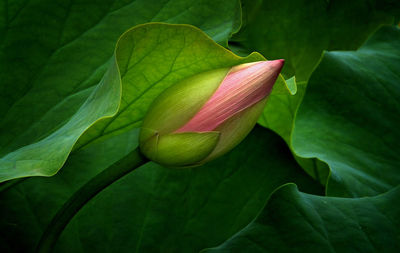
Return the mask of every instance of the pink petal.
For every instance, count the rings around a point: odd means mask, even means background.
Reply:
[[[284,64],[284,59],[271,61],[263,61],[240,65],[232,68],[212,97],[207,101],[199,111],[192,119],[175,132],[196,132],[213,131],[220,125],[235,114],[253,105],[269,95],[276,80]]]

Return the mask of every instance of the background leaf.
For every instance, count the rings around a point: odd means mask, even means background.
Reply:
[[[73,145],[86,128],[102,117],[109,116],[114,112],[119,94],[117,90],[105,92],[105,88],[96,88],[106,70],[110,65],[110,60],[118,37],[126,30],[134,25],[152,21],[160,21],[172,23],[185,23],[197,25],[217,41],[225,45],[230,34],[238,30],[240,25],[240,6],[238,1],[222,1],[144,0],[132,1],[122,0],[86,1],[37,0],[33,1],[5,1],[0,6],[0,13],[5,13],[0,18],[0,137],[0,181],[32,175],[54,175],[64,162]],[[110,107],[98,105],[108,101],[111,103]],[[95,89],[104,91],[95,94]],[[107,88],[112,89],[117,86]]]
[[[245,26],[232,38],[232,42],[246,48],[250,51],[254,50],[260,52],[268,59],[275,59],[282,58],[286,60],[283,72],[286,79],[296,75],[297,81],[307,81],[319,60],[323,50],[355,50],[375,31],[383,24],[393,24],[396,15],[400,14],[400,5],[397,1],[355,0],[350,2],[345,0],[329,1],[310,0],[254,1],[243,0],[244,10]]]
[[[202,251],[207,253],[216,252],[349,252],[398,252],[400,248],[399,237],[400,233],[399,229],[400,225],[399,218],[400,212],[399,203],[400,191],[399,187],[387,193],[374,197],[351,199],[327,197],[322,197],[306,194],[298,191],[295,185],[289,184],[280,188],[272,195],[264,209],[256,219],[238,233],[216,248]]]
[[[400,108],[398,100],[400,96],[400,28],[387,26],[382,28],[375,34],[358,51],[340,52],[326,52],[321,62],[310,79],[306,94],[297,114],[292,137],[293,150],[301,157],[315,157],[327,163],[331,169],[331,175],[328,182],[327,194],[337,196],[372,196],[386,191],[400,184],[400,160],[398,155],[400,150],[399,138]]]
[[[358,0],[349,2],[345,0],[333,1],[324,1],[314,0],[310,1],[300,0],[266,1],[251,1],[243,0],[244,20],[244,27],[232,39],[232,44],[239,47],[245,52],[258,51],[268,59],[285,59],[285,64],[282,72],[286,79],[295,76],[298,87],[296,96],[282,94],[268,104],[264,113],[265,117],[260,120],[260,124],[271,129],[279,134],[288,142],[293,123],[294,116],[305,92],[308,80],[313,70],[319,61],[323,50],[355,50],[382,24],[393,24],[396,10],[400,11],[400,5],[395,3],[389,8],[389,3],[384,4],[380,1],[374,1]]]
[[[355,50],[373,33],[383,24],[393,24],[396,18],[400,18],[400,2],[388,0],[378,1],[361,0],[349,1],[344,0],[332,1],[306,0],[260,1],[252,1],[242,0],[244,25],[238,34],[234,34],[230,44],[242,54],[256,50],[269,59],[285,58],[285,64],[283,74],[287,80],[294,76],[297,84],[297,94],[293,96],[288,94],[284,94],[271,98],[264,111],[264,116],[257,122],[265,127],[269,128],[280,135],[290,145],[290,134],[293,129],[293,121],[298,108],[306,91],[308,79],[318,63],[324,50]],[[328,166],[317,159],[304,159],[295,155],[297,160],[308,173],[324,185],[329,172]]]
[[[287,182],[296,182],[303,191],[320,194],[323,190],[297,166],[284,142],[272,132],[257,126],[248,137],[230,153],[204,166],[190,169],[167,169],[151,163],[126,176],[103,191],[84,207],[66,228],[56,247],[55,252],[85,252],[94,250],[98,252],[153,252],[194,252],[203,248],[217,245],[248,224],[264,205],[270,193],[277,187]],[[81,185],[91,177],[126,154],[137,145],[137,129],[104,139],[72,154],[63,170],[53,178],[30,178],[0,195],[1,242],[2,252],[15,251],[29,252],[33,249],[43,230],[59,206]]]

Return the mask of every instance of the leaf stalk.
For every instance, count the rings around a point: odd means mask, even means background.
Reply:
[[[139,148],[137,148],[121,159],[110,166],[94,177],[73,194],[58,211],[43,233],[35,252],[42,253],[47,253],[52,251],[58,239],[62,232],[72,219],[79,211],[83,206],[104,189],[113,183],[134,170],[145,164],[149,160],[140,153]]]

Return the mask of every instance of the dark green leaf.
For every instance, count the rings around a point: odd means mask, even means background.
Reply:
[[[327,52],[310,79],[305,97],[298,111],[292,135],[293,150],[301,157],[315,157],[327,163],[331,169],[331,174],[328,183],[327,194],[338,196],[370,196],[385,192],[400,184],[400,161],[399,157],[400,147],[400,106],[399,102],[400,94],[400,28],[392,26],[382,28],[373,36],[358,51],[340,52]]]
[[[218,252],[341,252],[400,252],[400,246],[400,187],[379,196],[355,199],[327,197],[322,197],[306,194],[298,191],[295,185],[289,184],[278,189],[271,197],[266,206],[257,218],[243,229],[218,247],[202,251],[207,253]]]
[[[286,79],[295,75],[298,81],[307,81],[319,60],[323,50],[355,50],[382,24],[393,24],[395,15],[400,13],[400,5],[399,1],[383,0],[355,0],[351,1],[343,0],[328,0],[324,1],[318,0],[290,0],[272,1],[264,0],[261,4],[252,4],[252,0],[243,0],[245,22],[245,26],[232,40],[252,51],[257,51],[261,53],[268,59],[284,58],[286,62],[283,71]]]
[[[55,252],[86,252],[90,251],[103,252],[194,252],[203,248],[217,245],[249,223],[264,205],[270,193],[277,187],[287,182],[296,182],[302,190],[319,194],[322,190],[297,166],[284,142],[274,134],[260,127],[256,128],[234,151],[202,167],[187,169],[167,169],[151,163],[135,171],[109,187],[93,199],[73,220],[62,235]],[[66,165],[60,173],[51,178],[30,178],[1,195],[0,217],[2,245],[10,250],[29,252],[33,249],[43,230],[59,206],[81,185],[91,177],[134,148],[137,142],[137,130],[106,138],[72,154]]]
[[[258,51],[268,59],[285,59],[283,74],[286,79],[295,76],[298,86],[298,91],[296,95],[283,94],[270,100],[264,113],[265,117],[259,121],[260,124],[273,130],[286,140],[289,145],[290,134],[292,130],[294,116],[305,92],[307,81],[320,59],[323,50],[353,50],[358,48],[367,38],[371,34],[383,24],[393,24],[394,16],[400,14],[400,1],[382,0],[356,0],[352,1],[344,0],[292,0],[274,1],[266,0],[259,4],[260,1],[243,0],[245,14],[243,14],[245,26],[233,37],[233,45],[241,52]],[[303,163],[305,170],[315,177],[314,166],[310,166]]]

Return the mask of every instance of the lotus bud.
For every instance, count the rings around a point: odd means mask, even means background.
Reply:
[[[154,101],[150,107],[144,119],[139,138],[141,152],[150,159],[162,165],[172,167],[183,167],[200,165],[224,154],[241,142],[254,126],[263,110],[268,97],[285,61],[283,60],[275,60],[273,61],[262,61],[244,64],[232,67],[212,70],[188,78],[168,88],[158,97]]]

